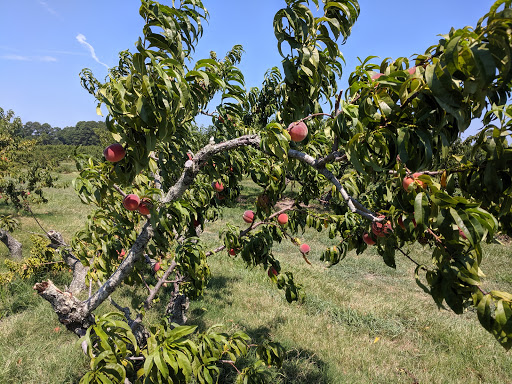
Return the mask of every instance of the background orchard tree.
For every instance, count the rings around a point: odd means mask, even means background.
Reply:
[[[229,335],[212,330],[194,335],[194,327],[185,326],[187,301],[203,294],[209,275],[208,258],[225,249],[234,257],[240,256],[248,266],[261,266],[290,302],[300,300],[302,292],[291,271],[284,271],[272,250],[274,242],[292,241],[308,263],[308,248],[295,237],[308,226],[326,232],[326,236],[339,239],[339,245],[325,250],[320,258],[330,265],[338,264],[351,249],[362,253],[370,243],[375,244],[386,265],[394,268],[398,260],[416,263],[416,282],[442,307],[447,306],[458,314],[474,306],[481,324],[507,349],[512,346],[512,294],[482,288],[482,242],[491,242],[498,231],[511,234],[511,151],[507,140],[510,134],[511,36],[512,12],[509,2],[499,0],[474,28],[455,29],[423,53],[410,58],[387,59],[376,65],[367,57],[349,76],[349,88],[343,93],[336,84],[342,73],[342,55],[336,41],[347,39],[360,10],[357,1],[312,1],[288,0],[273,20],[283,67],[269,69],[260,89],[245,90],[243,74],[235,67],[241,61],[242,47],[236,46],[221,60],[213,52],[209,58],[192,61],[195,44],[202,34],[207,12],[200,0],[185,0],[169,6],[143,0],[139,11],[146,24],[134,52],[122,51],[118,67],[112,68],[106,83],[99,82],[88,69],[82,72],[82,85],[109,111],[105,121],[114,139],[124,147],[124,157],[116,162],[87,160],[78,162],[81,173],[74,186],[83,201],[97,206],[85,227],[73,238],[72,251],[88,271],[89,296],[84,301],[59,289],[50,281],[35,284],[39,294],[51,303],[60,320],[71,331],[82,337],[84,350],[91,358],[91,368],[81,382],[190,382],[214,382],[222,364],[234,365],[253,346],[245,333]],[[262,189],[246,229],[229,225],[222,234],[223,245],[209,252],[201,244],[200,231],[239,195],[242,177],[250,177]],[[94,310],[122,284],[146,285],[150,293],[132,312],[118,306],[120,312],[94,317]],[[265,382],[265,365],[281,363],[282,350],[278,343],[272,342],[256,346],[258,361],[238,372],[238,382]],[[142,319],[166,283],[172,291],[167,318],[160,326],[147,327]],[[483,119],[484,126],[475,138],[471,152],[448,159],[450,148],[473,119]],[[193,119],[202,112],[211,115],[214,128],[209,144],[203,145],[193,129]],[[411,258],[407,248],[418,241],[432,251],[432,263],[424,266]],[[283,208],[275,209],[290,179],[301,186],[296,200]],[[330,213],[319,213],[308,206],[316,198],[327,203]],[[221,102],[212,113],[206,111],[214,95],[221,94]],[[126,196],[142,205],[126,204]]]
[[[48,171],[47,165],[44,161],[32,162],[30,155],[35,146],[35,141],[22,139],[16,134],[22,127],[21,119],[15,116],[13,110],[5,111],[0,107],[0,202],[13,206],[16,210],[29,209],[31,203],[46,202],[42,188],[54,185],[56,180]],[[8,247],[10,255],[19,261],[22,257],[22,247],[20,242],[10,234],[19,224],[15,216],[4,214],[0,216],[0,240]]]

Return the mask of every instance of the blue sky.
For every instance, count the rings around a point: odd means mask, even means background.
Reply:
[[[13,110],[24,122],[33,121],[46,122],[55,127],[73,126],[80,120],[103,120],[95,111],[95,101],[80,85],[78,74],[82,68],[89,67],[100,80],[106,76],[108,67],[116,65],[119,51],[133,48],[141,30],[142,20],[138,13],[140,2],[136,0],[5,0],[0,2],[0,107]],[[437,35],[447,33],[452,26],[458,28],[468,25],[474,26],[479,18],[487,12],[494,1],[488,0],[436,0],[424,1],[386,0],[360,0],[361,14],[347,43],[341,47],[346,63],[340,86],[344,88],[345,79],[358,63],[357,57],[365,58],[370,55],[385,57],[409,56],[415,53],[421,53],[440,39]],[[213,49],[221,58],[234,44],[243,44],[245,52],[240,67],[245,75],[247,87],[259,86],[267,69],[273,66],[280,66],[281,59],[277,51],[272,25],[274,13],[285,5],[285,0],[203,0],[210,13],[209,23],[205,25],[205,32],[195,54],[196,59],[206,58]],[[198,124],[208,124],[208,118],[201,118]]]

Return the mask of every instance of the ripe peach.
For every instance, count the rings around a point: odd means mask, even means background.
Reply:
[[[273,278],[271,277],[276,276],[278,275],[278,273],[275,267],[271,266],[268,270],[267,275],[268,273],[269,278]]]
[[[217,192],[222,192],[224,189],[224,187],[222,183],[220,182],[214,182],[213,181],[212,186]]]
[[[233,248],[232,248],[228,251],[229,255],[235,256],[236,254],[236,250]]]
[[[128,194],[123,200],[123,206],[128,210],[132,211],[136,210],[139,206],[140,202],[140,200],[138,196],[134,194]]]
[[[413,182],[415,185],[415,189],[417,185],[421,188],[424,188],[425,186],[424,182],[418,179],[418,177],[422,174],[420,173],[415,173],[411,176],[406,176],[403,180],[402,187],[403,185],[404,190],[408,192],[409,191],[409,187]]]
[[[371,226],[373,234],[378,237],[383,237],[392,232],[392,226],[390,221],[386,221],[388,222],[373,222]]]
[[[376,242],[367,231],[363,235],[363,241],[368,245],[375,245],[376,243]]]
[[[306,254],[310,252],[310,246],[308,244],[304,243],[305,244],[301,244],[299,248],[301,253]]]
[[[293,122],[295,123],[291,123],[288,127],[288,131],[291,137],[291,140],[295,142],[299,142],[303,140],[307,137],[308,133],[308,129],[305,123],[303,122]]]
[[[158,262],[154,264],[153,269],[156,273],[159,269],[160,271],[161,266],[160,262]]]
[[[118,260],[121,260],[119,261],[123,260],[126,254],[126,253],[125,249],[122,249],[121,252],[118,252]]]
[[[150,200],[148,199],[142,199],[138,207],[139,214],[140,212],[142,215],[146,215],[150,214],[150,210],[152,206],[152,204]]]
[[[110,162],[117,162],[121,160],[125,157],[126,153],[126,152],[122,145],[118,143],[116,143],[107,147],[103,152],[103,154],[106,160]]]
[[[248,223],[252,223],[254,219],[254,212],[252,210],[248,210],[244,212],[243,216],[243,220]]]
[[[288,220],[288,215],[285,213],[283,213],[279,215],[277,220],[280,225],[284,225],[287,224]]]

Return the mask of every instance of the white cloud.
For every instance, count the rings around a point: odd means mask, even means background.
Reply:
[[[66,55],[86,56],[87,54],[83,52],[69,51],[62,50],[44,49],[38,49],[37,52],[53,54]]]
[[[86,37],[82,34],[78,34],[76,37],[77,41],[81,44],[88,48],[92,57],[95,61],[109,69],[109,66],[99,60],[95,53],[95,51],[92,45],[87,42],[86,41]]]
[[[7,60],[22,61],[34,61],[51,62],[55,62],[58,60],[54,57],[50,56],[25,56],[13,54],[8,54],[0,56],[0,58]]]
[[[55,62],[58,60],[54,57],[50,56],[42,56],[37,58],[41,61],[50,62]]]
[[[12,54],[8,54],[6,55],[5,55],[0,56],[4,59],[8,60],[25,61],[30,61],[29,57],[25,56],[18,55]]]
[[[57,16],[58,14],[55,10],[48,5],[45,1],[39,0],[38,1],[38,3],[42,6],[50,13]]]

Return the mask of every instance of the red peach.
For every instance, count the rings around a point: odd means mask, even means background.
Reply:
[[[141,215],[146,215],[150,214],[150,210],[152,206],[152,204],[150,200],[148,199],[143,199],[139,205],[138,208],[139,213],[143,214]]]
[[[383,237],[391,232],[392,230],[391,222],[389,221],[388,221],[384,223],[382,222],[373,222],[371,226],[373,234],[378,237]]]
[[[122,145],[118,143],[116,143],[107,147],[103,152],[103,154],[106,160],[110,162],[117,162],[121,160],[125,157],[126,153],[126,152]]]
[[[140,202],[140,200],[138,196],[134,194],[128,194],[123,200],[123,206],[128,210],[132,211],[136,210],[139,206]]]
[[[283,213],[279,215],[277,220],[280,225],[284,225],[287,224],[288,220],[288,215],[285,213]]]
[[[251,210],[246,210],[243,215],[243,220],[248,223],[252,223],[254,219],[254,212]]]
[[[295,123],[291,123],[288,127],[288,131],[291,137],[291,140],[295,142],[299,142],[303,140],[307,137],[308,133],[308,129],[305,123],[303,122],[293,122]]]
[[[224,189],[224,187],[222,183],[220,182],[214,182],[213,181],[212,186],[217,192],[222,192]]]
[[[368,245],[375,245],[376,243],[376,242],[367,231],[363,235],[363,241]]]
[[[310,252],[310,246],[308,244],[304,243],[305,244],[301,244],[299,248],[301,253],[306,254]]]
[[[421,173],[415,173],[411,176],[406,176],[403,180],[402,187],[403,185],[404,190],[408,192],[409,190],[409,186],[413,183],[421,188],[424,188],[425,186],[424,182],[418,179],[419,176],[421,176]]]

